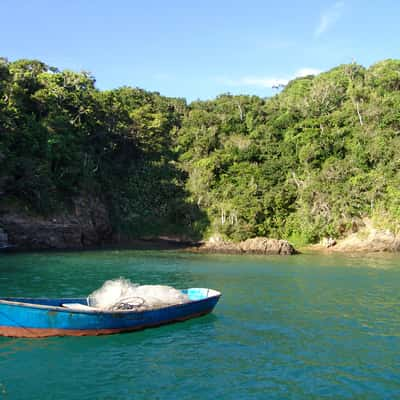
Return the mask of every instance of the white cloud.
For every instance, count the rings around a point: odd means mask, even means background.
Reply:
[[[324,11],[321,16],[318,24],[315,30],[314,35],[317,39],[319,37],[332,27],[338,20],[341,17],[344,6],[344,1],[339,1],[334,3],[331,7]]]
[[[290,80],[300,77],[304,77],[310,75],[316,75],[322,72],[321,70],[313,68],[301,68],[295,72],[292,76],[284,77],[278,77],[256,76],[245,76],[237,79],[219,78],[218,81],[224,85],[242,87],[251,87],[271,88],[276,87],[282,85],[287,85]]]

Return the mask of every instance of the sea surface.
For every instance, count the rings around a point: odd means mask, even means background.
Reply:
[[[223,296],[212,314],[189,321],[133,333],[94,337],[72,337],[37,339],[0,338],[0,399],[64,399],[135,399],[358,399],[400,399],[400,255],[351,256],[314,254],[283,257],[204,255],[172,251],[156,251],[109,250],[105,251],[48,253],[0,254],[0,296],[85,296],[101,286],[105,280],[121,277],[143,284],[165,284],[179,288],[194,287],[210,287],[222,292]]]

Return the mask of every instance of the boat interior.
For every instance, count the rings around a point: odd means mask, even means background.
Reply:
[[[6,301],[20,303],[31,304],[43,306],[61,307],[78,310],[99,310],[89,306],[87,298],[37,298],[15,297],[0,297],[0,301]],[[218,296],[221,294],[217,291],[212,289],[204,288],[190,288],[182,290],[182,293],[188,294],[190,301],[199,301],[211,297]]]

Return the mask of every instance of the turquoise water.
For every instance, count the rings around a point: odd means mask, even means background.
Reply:
[[[0,399],[287,399],[391,399],[400,398],[400,256],[384,255],[363,258],[357,257],[306,255],[290,257],[260,257],[203,255],[164,251],[99,251],[74,253],[41,253],[0,255],[0,293],[4,296],[71,296],[86,295],[100,286],[105,280],[121,276],[143,284],[166,284],[181,288],[197,286],[216,288],[224,293],[213,314],[189,321],[134,333],[98,337],[31,339],[0,338]]]

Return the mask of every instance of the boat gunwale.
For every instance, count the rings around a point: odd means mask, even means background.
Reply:
[[[104,314],[108,315],[113,314],[142,314],[148,312],[163,310],[167,310],[171,308],[178,308],[186,306],[190,304],[197,303],[205,302],[211,299],[215,298],[219,298],[223,295],[220,292],[213,289],[208,289],[216,293],[213,294],[205,298],[196,300],[192,300],[186,303],[182,303],[178,304],[170,305],[164,307],[154,308],[146,310],[137,311],[133,310],[104,310],[100,309],[86,310],[77,310],[66,308],[61,306],[57,306],[37,304],[31,303],[19,302],[8,300],[2,300],[0,297],[0,306],[3,304],[18,307],[31,308],[45,310],[50,311],[54,311],[70,313],[87,314],[91,315],[94,314]],[[74,300],[83,298],[76,297],[74,298],[62,298],[62,300]],[[51,298],[37,298],[43,300],[51,300]],[[32,298],[26,298],[29,299],[34,299]]]

